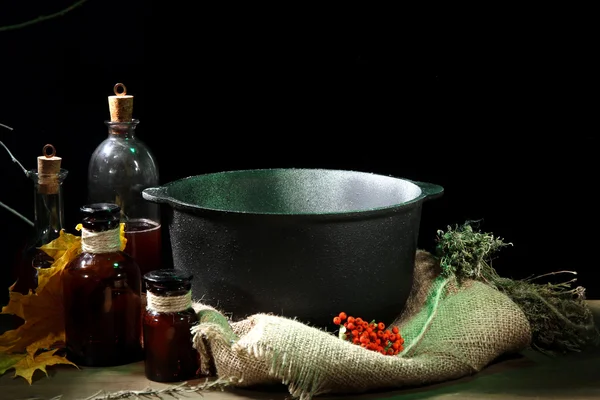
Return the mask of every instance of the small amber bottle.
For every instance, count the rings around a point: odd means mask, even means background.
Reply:
[[[132,258],[120,250],[120,206],[110,203],[99,203],[85,206],[80,209],[83,215],[82,224],[81,247],[82,252],[67,265],[62,272],[67,358],[77,364],[84,366],[111,366],[125,364],[141,360],[144,356],[141,344],[141,321],[142,313],[141,290],[141,280],[139,268]]]
[[[160,382],[179,382],[199,377],[200,360],[198,351],[193,348],[191,328],[198,323],[198,318],[192,307],[191,288],[191,282],[192,276],[172,269],[161,269],[144,274],[146,289],[147,303],[143,318],[143,331],[145,358],[145,375],[150,380]]]

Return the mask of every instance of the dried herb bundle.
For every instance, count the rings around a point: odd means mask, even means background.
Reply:
[[[576,275],[574,271],[559,271],[521,280],[517,280],[501,277],[490,264],[491,256],[501,248],[512,245],[491,234],[475,231],[471,225],[477,222],[467,221],[462,226],[448,227],[447,231],[438,230],[436,254],[440,259],[440,264],[444,275],[456,278],[459,282],[469,279],[482,281],[507,295],[520,307],[531,324],[533,348],[547,354],[564,353],[581,350],[590,345],[597,345],[600,340],[600,334],[595,326],[592,314],[585,301],[585,290],[582,286],[573,287],[574,279],[555,284],[549,283],[543,284],[532,282],[543,277],[564,273]]]

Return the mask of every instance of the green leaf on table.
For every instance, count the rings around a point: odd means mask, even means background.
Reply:
[[[0,376],[10,369],[15,368],[15,365],[24,358],[26,357],[26,354],[21,354],[17,353],[11,354],[3,352],[0,352]]]

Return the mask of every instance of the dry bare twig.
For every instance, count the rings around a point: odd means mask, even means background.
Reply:
[[[4,208],[8,211],[15,215],[31,226],[35,225],[33,222],[12,208],[0,201],[0,207]],[[10,151],[2,141],[0,141],[0,145],[5,148],[8,153],[11,157],[12,161],[18,164],[24,172],[26,176],[29,176],[27,170],[23,166],[13,155]],[[13,128],[6,125],[0,123],[0,127],[2,127],[12,131]]]
[[[62,10],[52,14],[48,15],[43,15],[31,20],[15,24],[3,26],[0,26],[0,32],[2,32],[24,28],[34,24],[44,22],[48,20],[60,17],[75,9],[85,3],[88,0],[80,0]]]

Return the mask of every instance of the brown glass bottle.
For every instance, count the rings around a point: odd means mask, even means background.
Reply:
[[[169,269],[162,269],[145,274],[144,279],[146,286],[147,304],[143,319],[143,327],[145,358],[145,375],[150,380],[160,382],[179,382],[199,377],[200,359],[198,351],[193,348],[191,328],[198,323],[198,318],[191,305],[191,280],[193,276]]]
[[[141,280],[139,268],[130,256],[120,250],[120,207],[110,203],[98,203],[82,207],[82,252],[65,267],[62,275],[64,300],[67,358],[77,364],[84,366],[111,366],[125,364],[141,360],[143,356],[141,344]]]

